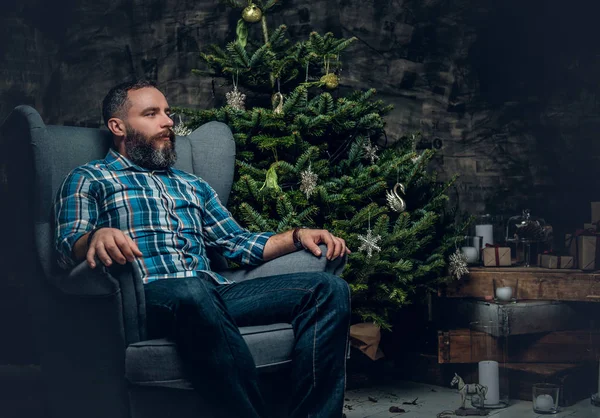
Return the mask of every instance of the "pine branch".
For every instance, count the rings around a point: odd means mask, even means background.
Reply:
[[[240,206],[240,211],[246,224],[250,230],[255,231],[267,231],[272,230],[269,226],[269,224],[265,218],[257,211],[251,207],[248,203],[242,203]]]

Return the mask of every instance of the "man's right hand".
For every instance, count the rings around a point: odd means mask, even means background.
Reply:
[[[94,233],[85,257],[87,262],[92,269],[96,267],[96,256],[106,267],[110,266],[114,262],[123,265],[128,261],[133,262],[135,258],[143,255],[133,240],[119,229],[106,227],[99,229]],[[87,234],[80,239],[86,246],[88,234]]]

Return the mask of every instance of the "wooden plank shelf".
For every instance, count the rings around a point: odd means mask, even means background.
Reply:
[[[438,332],[438,360],[439,364],[454,363],[476,363],[483,360],[494,360],[499,362],[518,363],[573,363],[591,361],[595,361],[600,347],[600,332],[588,330],[559,331],[542,334],[536,334],[513,336],[506,339],[499,339],[487,334],[467,329],[458,329]],[[491,357],[489,353],[494,353]]]
[[[470,267],[470,273],[460,280],[452,282],[438,290],[438,294],[443,297],[458,298],[478,298],[483,299],[487,296],[493,296],[495,280],[496,287],[505,286],[516,288],[516,293],[515,297],[519,300],[544,300],[590,302],[600,302],[600,271],[591,272],[573,269],[550,269],[534,267],[525,268],[509,267]]]

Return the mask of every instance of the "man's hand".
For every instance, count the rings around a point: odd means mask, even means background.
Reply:
[[[310,229],[300,229],[298,232],[298,238],[304,248],[318,257],[322,255],[318,244],[324,243],[327,247],[327,251],[326,258],[329,260],[333,260],[346,254],[350,254],[351,252],[347,247],[344,239],[335,236],[326,230]]]
[[[94,233],[85,257],[87,262],[92,269],[96,267],[96,256],[107,267],[116,262],[123,265],[128,261],[133,262],[135,258],[143,255],[133,240],[119,229],[111,228],[101,228]],[[87,234],[81,238],[87,240]]]

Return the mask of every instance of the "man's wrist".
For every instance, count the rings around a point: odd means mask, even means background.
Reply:
[[[292,237],[293,243],[296,249],[299,250],[304,249],[304,247],[300,239],[299,233],[302,228],[298,227],[295,227],[292,233]]]
[[[87,240],[87,248],[89,249],[92,239],[96,232],[105,227],[97,227],[93,229],[92,230],[88,235]]]

